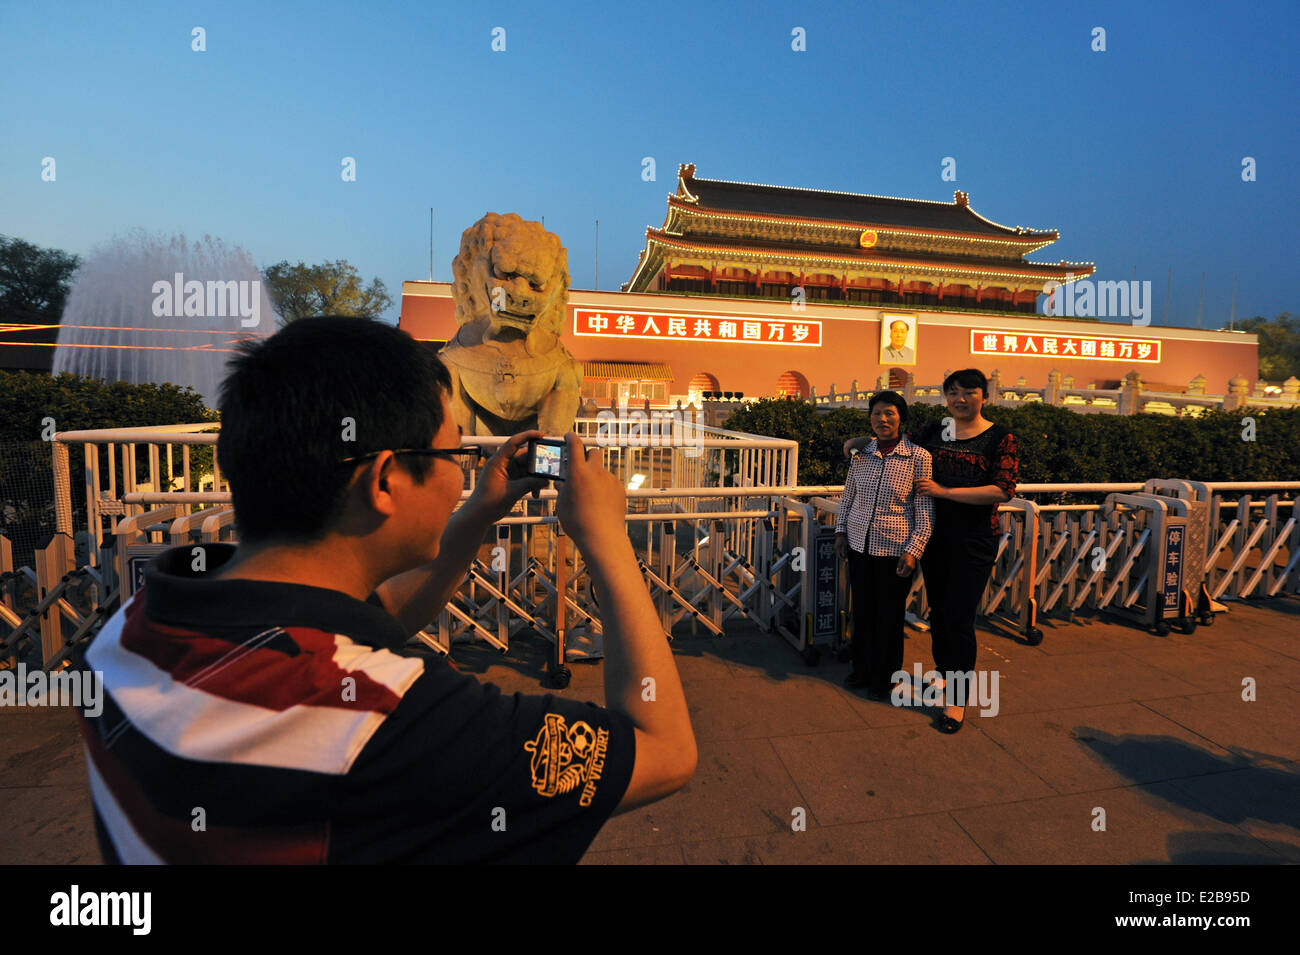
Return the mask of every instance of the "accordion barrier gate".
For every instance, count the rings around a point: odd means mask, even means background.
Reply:
[[[576,430],[603,446],[604,463],[628,485],[627,529],[664,632],[723,634],[730,622],[744,620],[783,638],[811,664],[827,651],[842,651],[851,628],[846,567],[828,558],[841,487],[798,487],[796,443],[665,421],[660,434],[584,418]],[[1113,614],[1158,632],[1207,625],[1226,600],[1300,593],[1300,534],[1293,508],[1300,482],[1205,483],[1186,480],[1152,480],[1142,484],[1022,485],[1016,498],[1000,508],[1001,531],[996,562],[979,609],[986,621],[1035,644],[1044,638],[1038,619],[1084,613]],[[23,655],[48,668],[59,668],[106,616],[136,591],[146,562],[166,547],[236,541],[229,493],[216,467],[205,486],[191,480],[189,449],[217,442],[211,425],[56,434],[55,461],[59,532],[38,552],[34,567],[15,568],[0,536],[0,641],[5,656]],[[555,491],[547,489],[537,501],[527,498],[486,536],[461,588],[442,613],[411,638],[445,654],[457,641],[478,640],[506,653],[520,631],[533,630],[551,642],[551,683],[568,684],[567,661],[601,656],[601,614],[581,557],[554,517]],[[80,532],[88,560],[77,567],[67,474],[67,447],[84,445],[89,526]],[[928,612],[923,576],[917,573],[908,599],[907,620],[923,630]],[[181,459],[182,490],[161,490],[159,461]],[[1064,494],[1106,496],[1098,504],[1039,504],[1033,499]],[[68,599],[73,590],[94,592],[93,608],[83,612]],[[19,590],[35,588],[36,606],[20,612]],[[471,442],[494,447],[504,438],[473,438]],[[147,455],[147,481],[137,481],[139,471]]]

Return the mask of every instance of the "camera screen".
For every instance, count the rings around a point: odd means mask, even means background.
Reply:
[[[561,468],[563,448],[539,443],[535,446],[534,473],[557,478],[561,476]]]

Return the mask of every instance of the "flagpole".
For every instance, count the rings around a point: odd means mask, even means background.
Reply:
[[[1233,327],[1235,319],[1235,305],[1237,294],[1237,282],[1238,276],[1234,273],[1234,282],[1230,315],[1229,326],[1229,330],[1234,330]]]
[[[1200,294],[1200,298],[1198,303],[1197,322],[1198,329],[1203,327],[1202,319],[1203,313],[1204,294],[1206,273],[1203,270]]]
[[[1169,317],[1172,277],[1172,268],[1170,266],[1167,281],[1167,286],[1164,316],[1164,320],[1163,324],[1167,327],[1169,324]]]

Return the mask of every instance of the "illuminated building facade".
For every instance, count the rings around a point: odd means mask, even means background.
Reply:
[[[1059,232],[1002,226],[973,211],[966,193],[958,191],[949,203],[699,179],[693,163],[679,166],[677,191],[669,197],[664,225],[646,230],[646,246],[625,292],[675,292],[806,300],[1033,313],[1046,282],[1064,283],[1093,274],[1092,263],[1030,263],[1024,257],[1058,240]]]
[[[646,229],[646,246],[621,293],[570,289],[565,344],[584,367],[583,396],[602,404],[622,398],[668,405],[713,391],[749,396],[797,395],[874,386],[879,378],[898,388],[909,373],[920,387],[938,385],[947,371],[968,367],[1000,372],[1002,381],[1042,387],[1053,370],[1073,379],[1076,387],[1112,388],[1136,371],[1148,390],[1182,392],[1202,374],[1211,393],[1222,392],[1233,375],[1256,376],[1257,338],[1243,333],[1152,326],[1143,320],[1098,321],[1120,313],[1079,307],[1123,292],[1123,305],[1131,305],[1125,283],[1092,283],[1093,264],[1085,262],[1034,263],[1026,257],[1060,238],[1056,231],[1002,226],[976,213],[960,191],[947,203],[697,179],[694,165],[682,165],[662,227]],[[448,283],[406,282],[403,286],[400,326],[435,347],[455,335],[454,305]],[[1052,316],[1037,313],[1040,294],[1059,283]]]

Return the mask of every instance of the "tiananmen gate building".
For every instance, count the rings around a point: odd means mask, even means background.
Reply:
[[[1204,374],[1213,388],[1239,373],[1253,380],[1258,366],[1256,335],[1151,325],[1150,282],[1091,282],[1094,266],[1086,262],[1037,263],[1025,258],[1059,239],[1058,231],[1002,226],[972,210],[967,193],[956,192],[951,203],[701,179],[690,164],[681,166],[663,226],[646,230],[646,246],[631,277],[619,293],[570,289],[564,342],[584,368],[583,395],[603,403],[625,397],[669,404],[724,390],[752,397],[844,389],[854,380],[869,388],[882,376],[893,386],[912,372],[918,385],[937,385],[946,371],[972,366],[1040,386],[1054,369],[1075,379],[1075,387],[1111,387],[1136,370],[1149,390],[1183,391],[1194,377]],[[457,332],[450,282],[403,282],[400,327],[419,340],[444,343]],[[1053,314],[1037,313],[1041,295]]]

